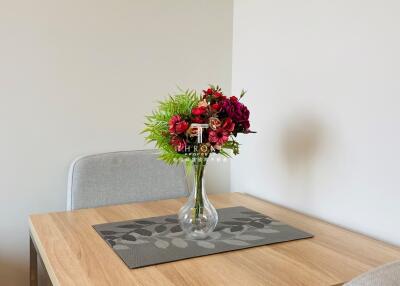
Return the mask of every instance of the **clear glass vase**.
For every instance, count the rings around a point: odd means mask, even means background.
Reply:
[[[205,239],[213,231],[217,224],[218,220],[218,215],[216,210],[207,197],[204,182],[204,170],[206,166],[207,158],[199,158],[193,161],[193,174],[194,180],[193,185],[193,189],[186,203],[180,210],[178,215],[181,228],[191,239]]]

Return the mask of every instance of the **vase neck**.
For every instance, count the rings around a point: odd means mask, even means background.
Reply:
[[[192,163],[194,168],[199,167],[205,167],[205,166],[207,162],[207,158],[205,157],[199,157],[192,159]]]
[[[207,159],[205,158],[199,158],[195,160],[197,161],[193,161],[194,180],[194,186],[196,191],[200,191],[202,187],[203,183],[204,172],[206,165]]]
[[[206,164],[206,158],[197,158],[196,161],[193,161],[193,167],[194,171],[193,178],[194,178],[193,185],[193,198],[195,201],[194,209],[193,216],[194,214],[194,219],[198,219],[201,214],[202,216],[203,212],[204,202],[206,198],[205,188],[204,183],[204,171]]]

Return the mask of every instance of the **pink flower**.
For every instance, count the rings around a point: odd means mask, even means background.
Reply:
[[[183,133],[187,130],[189,126],[188,122],[185,121],[181,119],[182,118],[178,115],[174,115],[169,121],[169,130],[170,134],[179,134]]]
[[[173,136],[170,141],[170,143],[174,148],[177,152],[181,152],[185,150],[186,146],[186,144],[185,140],[177,136]]]
[[[209,142],[214,143],[219,145],[223,145],[229,138],[229,132],[223,129],[224,128],[220,128],[218,129],[209,131]]]
[[[209,120],[209,125],[212,130],[216,130],[217,129],[221,126],[221,122],[218,118],[214,117],[210,117]]]

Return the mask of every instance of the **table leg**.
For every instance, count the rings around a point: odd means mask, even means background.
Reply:
[[[36,249],[31,236],[30,237],[30,286],[38,286],[38,271],[37,258],[38,258]]]

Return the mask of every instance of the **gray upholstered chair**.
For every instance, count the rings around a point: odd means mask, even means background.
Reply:
[[[372,270],[357,277],[348,283],[344,284],[344,286],[400,286],[400,261],[387,264]]]
[[[95,207],[116,204],[154,200],[168,199],[186,196],[188,192],[188,188],[183,165],[173,166],[169,166],[157,159],[157,155],[155,150],[142,150],[138,151],[129,151],[98,154],[86,156],[76,159],[72,164],[69,172],[68,187],[67,210]]]

